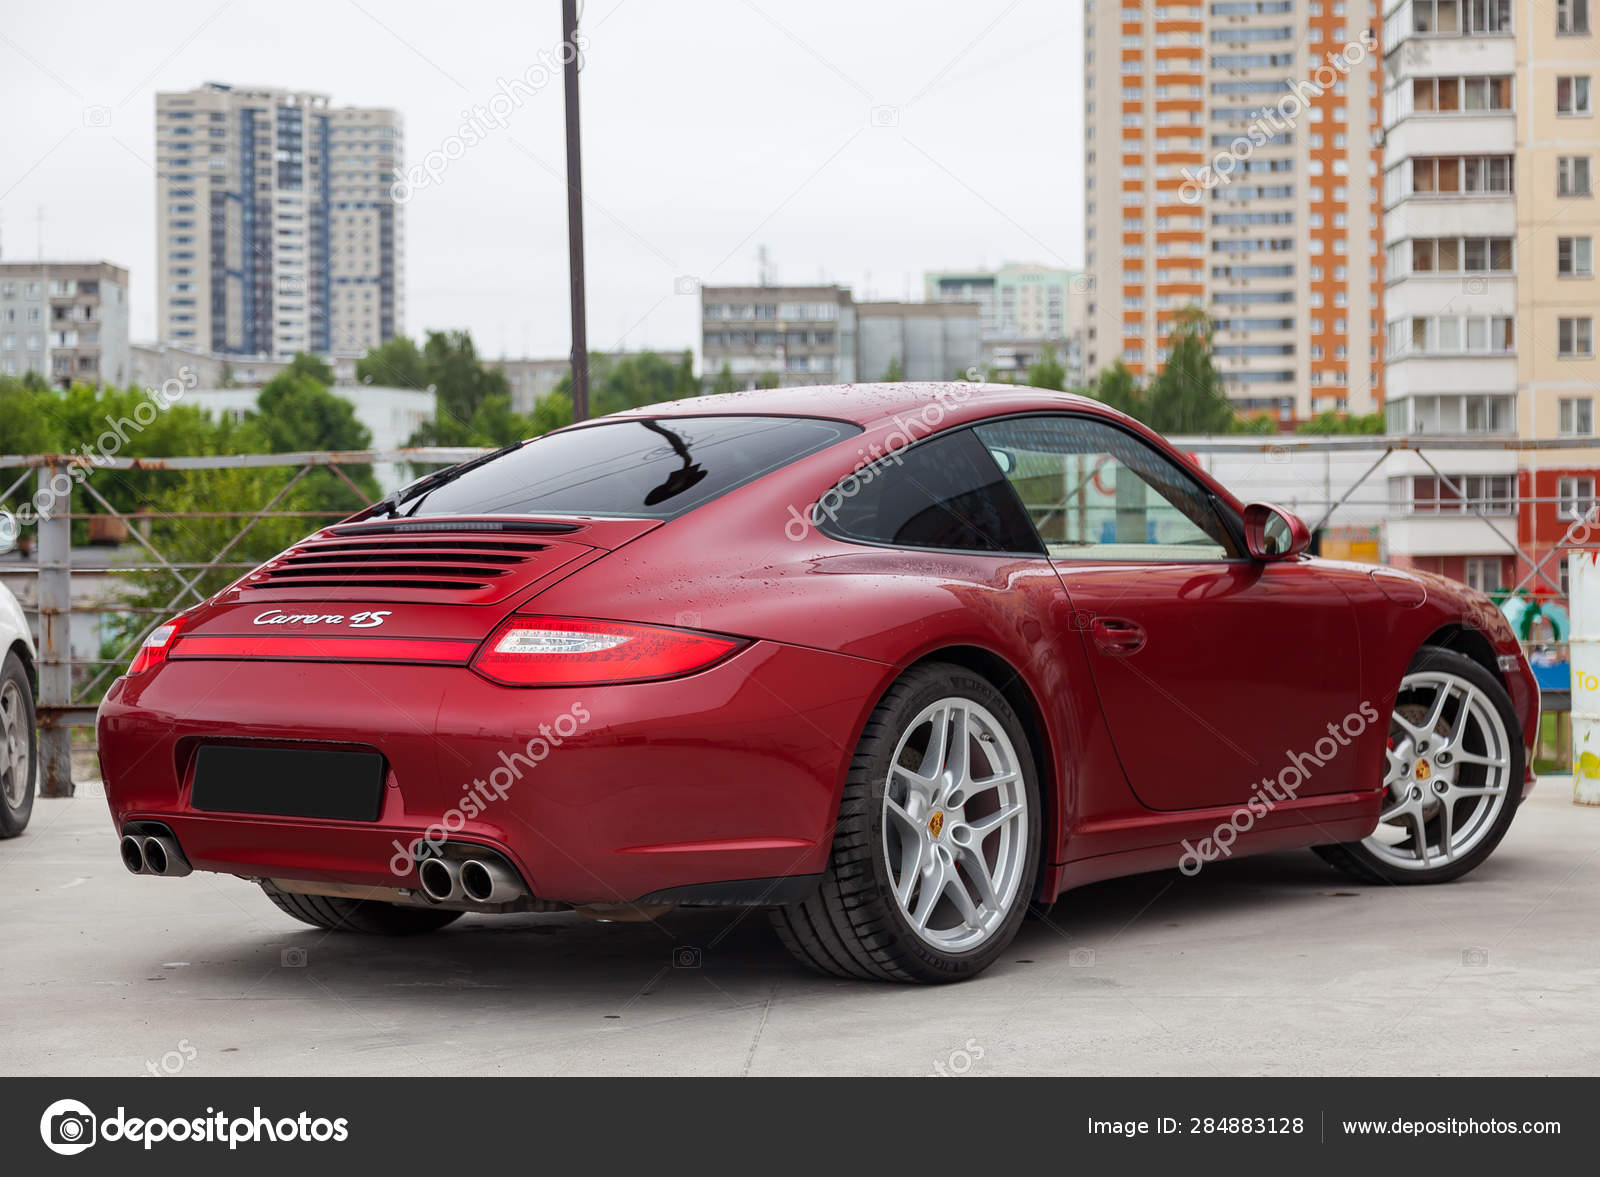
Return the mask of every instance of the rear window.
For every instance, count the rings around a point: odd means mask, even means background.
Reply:
[[[685,513],[737,487],[861,431],[855,426],[831,420],[754,416],[725,416],[619,420],[543,436],[430,492],[402,512],[407,516],[579,514],[667,519]]]

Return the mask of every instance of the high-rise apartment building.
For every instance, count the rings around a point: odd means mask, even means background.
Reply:
[[[158,326],[161,341],[226,354],[288,356],[299,350],[334,355],[360,354],[398,333],[403,317],[403,209],[390,193],[403,148],[400,118],[393,109],[332,107],[324,94],[209,83],[195,90],[156,95]]]
[[[1383,400],[1382,266],[1377,176],[1381,78],[1375,0],[1173,0],[1152,6],[1116,0],[1086,0],[1086,259],[1093,281],[1083,347],[1090,375],[1120,358],[1142,379],[1155,375],[1167,357],[1173,319],[1188,307],[1202,308],[1214,323],[1215,364],[1230,400],[1241,410],[1299,419],[1325,410],[1370,414]]]
[[[1389,431],[1427,436],[1515,435],[1534,438],[1593,437],[1600,364],[1595,355],[1594,324],[1600,301],[1593,254],[1600,227],[1592,179],[1600,144],[1593,89],[1600,58],[1589,0],[1558,0],[1537,6],[1505,0],[1399,0],[1385,6],[1384,199],[1388,259],[1387,326]],[[1535,557],[1550,549],[1595,504],[1599,451],[1571,449],[1522,453],[1455,453],[1439,472],[1406,455],[1390,475],[1391,501],[1407,519],[1402,534],[1405,561],[1457,575],[1487,589],[1509,587],[1529,571],[1498,536],[1485,532],[1481,514]]]
[[[0,262],[0,375],[17,377],[33,372],[60,389],[75,383],[125,385],[131,381],[129,330],[129,278],[127,269],[104,262],[39,262]]]

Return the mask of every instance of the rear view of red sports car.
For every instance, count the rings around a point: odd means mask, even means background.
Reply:
[[[1220,857],[1304,846],[1369,882],[1438,883],[1474,869],[1500,842],[1525,791],[1539,696],[1512,632],[1491,603],[1459,584],[1417,573],[1315,559],[1304,523],[1269,504],[1244,505],[1148,429],[1090,399],[1005,386],[905,384],[779,390],[692,399],[583,423],[425,478],[358,516],[316,533],[152,634],[98,716],[101,765],[125,864],[138,875],[226,872],[255,880],[287,914],[328,929],[397,934],[438,930],[463,914],[578,909],[601,917],[695,905],[765,905],[783,942],[811,967],[848,977],[941,982],[975,975],[1003,952],[1029,907],[1092,880],[1175,867],[1192,875]]]

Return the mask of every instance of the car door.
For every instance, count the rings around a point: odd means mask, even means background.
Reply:
[[[1371,722],[1361,711],[1361,658],[1353,607],[1311,560],[1256,561],[1243,552],[1240,529],[1217,498],[1179,462],[1133,432],[1087,415],[1054,414],[1006,419],[980,426],[977,431],[1016,488],[1046,545],[1070,607],[1059,641],[1082,643],[1106,721],[1131,786],[1145,806],[1170,811],[1245,803],[1263,792],[1274,799],[1349,791],[1360,777],[1351,735]]]

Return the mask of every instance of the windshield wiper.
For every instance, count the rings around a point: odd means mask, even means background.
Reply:
[[[468,472],[513,452],[525,444],[525,440],[519,440],[476,458],[426,475],[387,496],[355,519],[360,520],[384,515],[392,519],[398,516],[403,505],[454,481]],[[413,507],[410,514],[414,514],[417,507]]]

